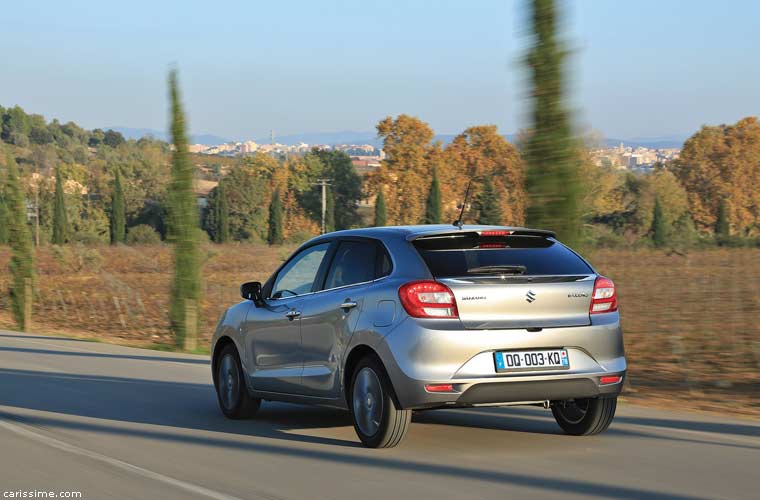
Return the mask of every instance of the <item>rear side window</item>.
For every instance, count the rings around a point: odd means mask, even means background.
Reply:
[[[324,288],[329,289],[371,281],[375,278],[375,267],[377,247],[373,241],[342,241],[339,246],[333,259],[331,267],[328,273]]]
[[[435,278],[496,275],[582,275],[594,272],[581,258],[561,244],[541,236],[510,236],[482,237],[475,233],[463,233],[456,235],[447,235],[440,237],[426,237],[414,241],[414,245]]]

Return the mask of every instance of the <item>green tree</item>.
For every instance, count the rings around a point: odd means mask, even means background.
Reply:
[[[34,274],[33,251],[31,233],[28,226],[26,204],[17,166],[12,155],[8,153],[6,162],[7,172],[5,193],[9,210],[9,241],[12,252],[9,267],[11,278],[10,295],[13,315],[18,328],[23,330],[31,319],[28,315],[31,310],[31,305],[26,302],[29,297],[27,293],[27,286],[33,286]]]
[[[433,170],[433,176],[426,202],[424,223],[429,224],[440,224],[442,221],[442,209],[441,192],[437,174],[437,170]]]
[[[170,320],[177,344],[188,349],[196,348],[198,326],[200,322],[201,298],[201,263],[199,243],[199,211],[193,188],[194,169],[189,157],[184,114],[180,100],[176,70],[172,70],[169,75],[169,89],[171,105],[171,132],[174,148],[171,171],[171,180],[169,188],[169,234],[174,247],[174,272],[171,291]]]
[[[68,240],[68,235],[69,231],[65,196],[63,188],[63,183],[60,168],[56,168],[55,179],[55,190],[53,218],[52,243],[58,245],[65,244]]]
[[[103,143],[110,147],[115,148],[122,144],[126,142],[123,136],[120,132],[109,129],[109,130],[104,133],[103,138]]]
[[[229,212],[226,193],[225,190],[226,183],[224,180],[220,180],[216,190],[215,219],[214,238],[216,242],[221,244],[229,241],[230,235]]]
[[[279,190],[278,188],[274,193],[269,209],[269,223],[268,236],[267,240],[270,245],[282,244],[283,240],[283,210]]]
[[[478,216],[476,221],[478,224],[491,225],[499,225],[503,223],[501,209],[498,197],[496,193],[490,178],[487,177],[484,181],[482,190],[477,200],[478,210]]]
[[[379,190],[376,199],[375,203],[374,218],[374,225],[377,227],[381,227],[386,225],[386,211],[385,198],[382,190]]]
[[[729,214],[727,202],[724,198],[720,203],[718,209],[718,214],[716,218],[715,231],[716,235],[720,238],[726,238],[730,236],[730,227]]]
[[[565,243],[571,246],[578,246],[582,240],[581,202],[582,188],[579,172],[578,146],[572,135],[569,117],[563,102],[563,63],[567,53],[557,35],[557,16],[554,0],[532,0],[530,4],[534,44],[526,58],[532,83],[532,125],[525,151],[527,163],[526,183],[529,199],[527,222],[530,226],[554,230]]]
[[[124,243],[126,236],[126,215],[124,194],[121,179],[121,173],[118,167],[115,173],[114,184],[111,203],[110,222],[110,240],[112,244]]]
[[[321,223],[321,187],[315,184],[318,177],[330,179],[330,189],[334,197],[335,212],[334,216],[335,220],[334,229],[339,230],[355,227],[359,218],[358,211],[358,203],[362,195],[362,179],[357,173],[349,156],[344,151],[331,151],[314,148],[304,159],[306,165],[303,173],[312,177],[307,180],[309,188],[298,196],[299,202],[314,220]],[[322,167],[319,169],[320,162]]]
[[[656,197],[653,212],[652,226],[651,230],[653,243],[656,248],[661,248],[665,246],[667,241],[667,226],[661,203],[659,197]]]

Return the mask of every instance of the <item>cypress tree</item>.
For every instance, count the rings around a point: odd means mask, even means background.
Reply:
[[[196,348],[198,326],[200,322],[201,276],[201,262],[199,245],[200,221],[198,206],[193,188],[194,170],[189,158],[184,114],[180,100],[176,70],[172,70],[169,75],[169,89],[171,105],[171,132],[174,148],[172,162],[168,209],[169,234],[174,247],[174,272],[171,290],[170,320],[177,345],[189,349]]]
[[[726,238],[730,236],[730,226],[727,202],[724,198],[719,205],[718,214],[716,222],[715,229],[716,236],[722,238]]]
[[[567,53],[557,35],[557,17],[554,0],[531,0],[530,5],[533,35],[533,45],[526,59],[532,83],[532,128],[526,147],[526,186],[529,197],[527,220],[528,226],[555,230],[562,241],[570,246],[578,246],[582,239],[581,203],[582,185],[579,174],[580,159],[577,154],[577,145],[573,137],[569,118],[563,102],[563,62]]]
[[[227,202],[227,198],[225,190],[225,182],[220,180],[216,191],[215,216],[214,222],[215,224],[214,231],[215,241],[221,244],[229,241],[229,211]]]
[[[6,200],[5,183],[0,182],[0,245],[4,245],[8,243],[9,236],[10,214]]]
[[[112,196],[110,219],[111,244],[125,243],[126,234],[126,225],[125,202],[121,179],[120,169],[117,168],[115,173],[114,186]]]
[[[5,192],[8,208],[8,224],[9,242],[12,252],[9,267],[11,278],[10,295],[12,312],[18,328],[24,330],[31,318],[27,316],[31,310],[31,304],[26,303],[28,297],[26,291],[27,284],[33,287],[34,277],[34,270],[32,240],[31,233],[28,226],[26,204],[15,160],[9,152],[6,163],[7,169],[6,188]]]
[[[433,177],[426,203],[425,220],[423,221],[427,224],[440,224],[442,220],[442,207],[440,187],[437,176],[437,171],[434,170]]]
[[[377,227],[386,226],[386,211],[385,198],[382,189],[380,189],[377,195],[375,205],[375,214],[374,212],[375,220],[375,226]]]
[[[283,210],[279,192],[279,188],[274,192],[269,209],[269,218],[268,241],[269,245],[282,244],[283,240]]]
[[[52,243],[57,245],[66,244],[68,237],[68,225],[64,192],[60,168],[56,168],[55,179],[55,194],[54,201],[53,226]]]
[[[335,197],[332,190],[327,190],[326,203],[325,226],[325,232],[331,232],[335,230]]]
[[[653,212],[652,229],[651,227],[652,235],[652,239],[653,243],[656,248],[661,248],[665,246],[667,241],[667,227],[659,197],[656,197]]]
[[[486,178],[483,184],[483,189],[478,199],[479,210],[476,223],[486,225],[498,225],[502,223],[502,215],[499,201],[490,178]]]

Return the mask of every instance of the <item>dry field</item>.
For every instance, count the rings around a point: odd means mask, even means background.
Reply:
[[[711,410],[731,409],[738,413],[760,415],[760,325],[756,320],[760,312],[760,250],[740,249],[693,251],[685,257],[661,252],[606,250],[590,255],[597,269],[614,280],[618,286],[630,369],[627,397],[648,403]],[[36,331],[61,333],[112,342],[155,347],[172,346],[167,318],[171,255],[170,247],[95,247],[71,246],[60,248],[43,247],[37,254],[38,281],[33,327]],[[201,345],[206,345],[219,314],[227,306],[239,300],[238,287],[242,281],[263,280],[294,248],[231,244],[205,246],[203,324]],[[0,251],[0,328],[12,328],[7,292],[9,279],[6,269],[10,251],[4,247]]]

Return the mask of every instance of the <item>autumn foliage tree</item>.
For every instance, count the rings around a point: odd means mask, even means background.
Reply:
[[[428,124],[415,117],[403,114],[395,118],[387,117],[379,122],[377,126],[378,135],[383,141],[386,158],[382,161],[379,169],[373,177],[374,191],[380,186],[385,188],[387,222],[391,224],[415,224],[424,218],[424,203],[427,197],[427,189],[431,173],[427,156],[434,134]]]
[[[689,207],[698,231],[711,234],[716,230],[723,203],[729,226],[737,236],[750,237],[760,235],[760,167],[760,123],[756,117],[747,117],[732,125],[705,126],[685,142],[679,158],[674,164],[673,170],[688,194]]]
[[[473,179],[472,189],[474,193],[483,192],[486,188],[485,183],[487,179],[490,184],[490,189],[493,193],[493,201],[498,207],[501,223],[512,225],[523,225],[526,201],[524,187],[524,170],[519,151],[500,134],[494,125],[470,127],[454,138],[444,151],[445,162],[447,166],[446,175],[442,180],[444,187],[444,196],[445,204],[448,209],[447,216],[453,220],[458,215],[457,204],[462,202],[468,180]],[[473,214],[470,218],[465,214],[464,222],[470,222],[479,215]]]

